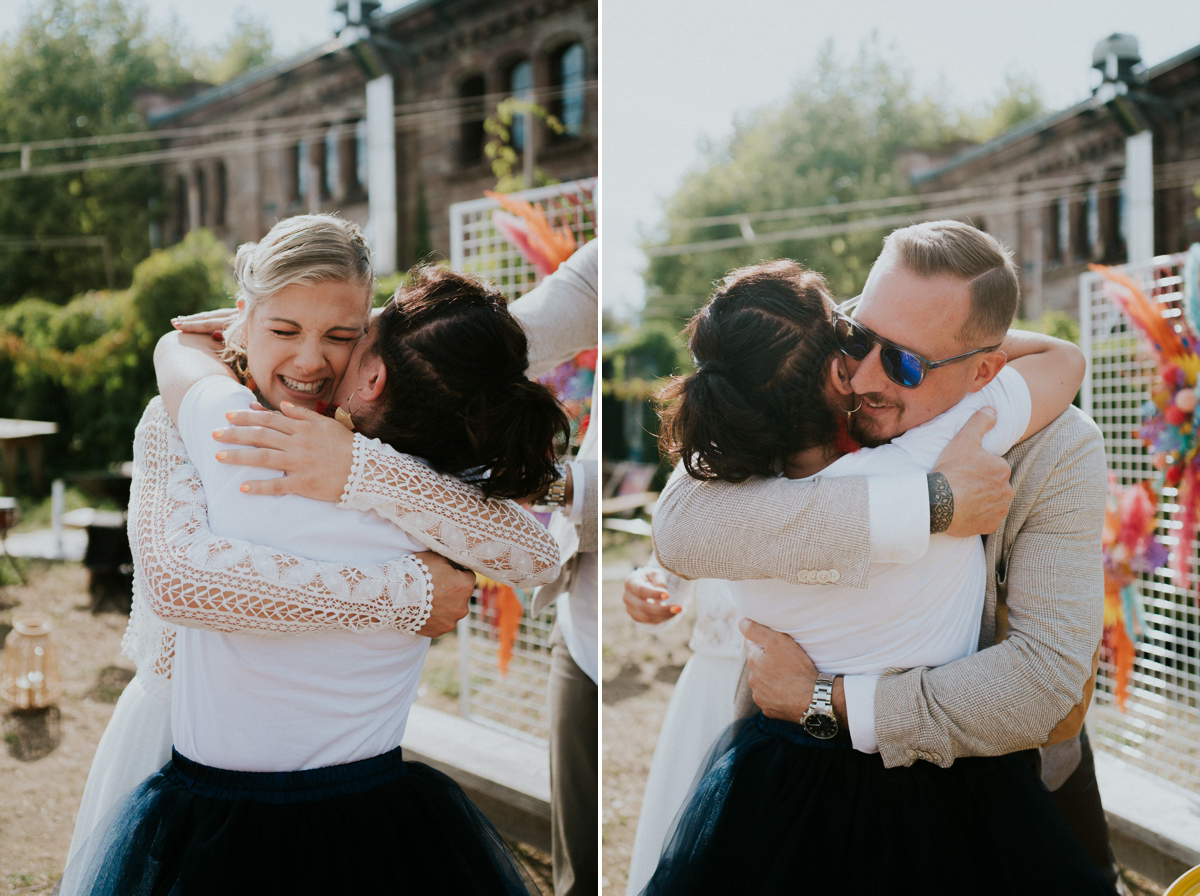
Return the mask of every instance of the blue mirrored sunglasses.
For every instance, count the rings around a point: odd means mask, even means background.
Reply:
[[[935,361],[931,361],[876,334],[848,316],[844,311],[850,309],[861,299],[861,295],[838,306],[834,311],[834,327],[836,339],[841,352],[852,360],[860,361],[866,358],[877,343],[880,347],[880,362],[885,373],[892,381],[905,388],[915,388],[921,384],[927,371],[951,364],[981,353],[998,349],[1000,344],[980,348],[955,356]]]

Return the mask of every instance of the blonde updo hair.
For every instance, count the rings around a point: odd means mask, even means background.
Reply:
[[[245,303],[241,311],[225,331],[223,358],[244,380],[246,371],[246,324],[251,313],[260,302],[295,284],[312,285],[329,282],[346,282],[362,287],[364,317],[370,310],[375,282],[370,250],[358,225],[335,215],[317,214],[290,217],[276,223],[260,242],[241,244],[234,260],[234,271],[238,286],[236,298]]]

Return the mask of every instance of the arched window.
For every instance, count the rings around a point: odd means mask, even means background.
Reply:
[[[207,226],[211,223],[208,218],[208,206],[207,183],[206,172],[202,169],[197,169],[195,173],[198,202],[198,221],[201,227]]]
[[[365,119],[361,119],[355,124],[354,135],[354,147],[355,183],[360,190],[366,190],[368,183],[368,153],[367,124]]]
[[[508,85],[510,95],[518,99],[529,100],[533,99],[533,70],[531,61],[526,59],[518,62],[510,69]],[[511,146],[518,151],[524,150],[525,145],[525,123],[523,115],[515,115],[512,122],[511,131]]]
[[[215,168],[215,200],[213,212],[213,226],[224,227],[226,223],[226,209],[228,196],[227,170],[224,161],[218,161]]]
[[[309,148],[306,142],[302,141],[295,145],[293,156],[293,182],[295,186],[295,191],[291,199],[296,202],[303,202],[308,195],[309,183]]]
[[[324,142],[324,177],[323,192],[325,199],[339,195],[340,164],[339,159],[340,133],[339,128],[331,128],[326,131]]]
[[[459,161],[462,166],[470,166],[483,161],[485,137],[484,126],[485,112],[483,98],[485,91],[485,78],[479,74],[468,77],[459,84],[458,95],[460,102],[461,116],[459,147]]]
[[[187,182],[185,176],[179,174],[175,179],[173,219],[173,225],[171,229],[170,239],[173,244],[182,240],[188,229],[189,210],[188,203],[189,203]]]
[[[585,102],[584,91],[584,49],[582,43],[573,43],[560,50],[552,59],[551,76],[553,80],[554,98],[550,105],[551,112],[557,117],[563,126],[563,137],[579,137],[582,132]]]

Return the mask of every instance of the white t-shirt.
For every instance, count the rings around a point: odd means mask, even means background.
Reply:
[[[870,752],[878,750],[874,729],[874,687],[880,673],[889,668],[938,667],[977,650],[986,583],[986,563],[981,539],[932,535],[925,556],[913,563],[872,563],[868,588],[858,589],[836,584],[796,585],[779,580],[752,580],[731,583],[731,595],[744,616],[792,637],[802,645],[819,670],[844,676],[851,735],[856,748]],[[820,472],[817,476],[867,476],[931,470],[942,450],[976,410],[989,405],[997,410],[997,424],[984,436],[984,449],[1001,455],[1020,439],[1030,421],[1031,397],[1022,375],[1006,366],[992,382],[941,415],[882,446],[845,455]]]
[[[362,633],[333,630],[286,636],[215,632],[180,627],[176,637],[173,676],[172,732],[175,749],[190,759],[213,767],[249,771],[288,771],[347,763],[381,754],[399,745],[430,640],[396,630]],[[211,438],[213,430],[227,426],[226,412],[249,408],[253,393],[226,376],[206,377],[189,390],[179,411],[179,428],[190,457],[204,482],[212,533],[248,540],[310,559],[361,564],[379,564],[424,548],[382,517],[296,496],[250,496],[238,491],[244,480],[265,478],[263,469],[219,463],[214,455],[225,446]]]

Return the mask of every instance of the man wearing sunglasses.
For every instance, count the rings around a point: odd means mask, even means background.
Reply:
[[[872,681],[835,679],[830,689],[815,690],[818,671],[793,639],[745,620],[742,628],[749,641],[747,676],[755,701],[768,716],[798,722],[813,709],[831,705],[840,726],[851,729],[856,749],[880,753],[888,768],[924,760],[946,767],[959,757],[1040,749],[1043,775],[1066,819],[1093,860],[1116,878],[1087,738],[1079,736],[1094,680],[1102,607],[1100,536],[1104,505],[1105,464],[1102,440],[1093,422],[1073,408],[1009,452],[1012,493],[997,482],[998,459],[983,452],[979,440],[990,424],[981,410],[950,445],[928,477],[816,478],[805,483],[768,479],[735,483],[694,480],[677,468],[655,508],[655,548],[662,565],[685,578],[780,579],[799,584],[833,580],[865,587],[870,562],[908,562],[924,554],[931,531],[960,536],[991,533],[985,542],[989,576],[979,652],[936,669],[894,670]],[[888,237],[861,296],[837,309],[834,329],[860,406],[852,415],[851,432],[863,444],[880,445],[932,419],[990,381],[1005,364],[994,334],[1007,330],[1017,304],[1018,278],[1009,254],[996,239],[960,222],[942,221],[905,227]]]

